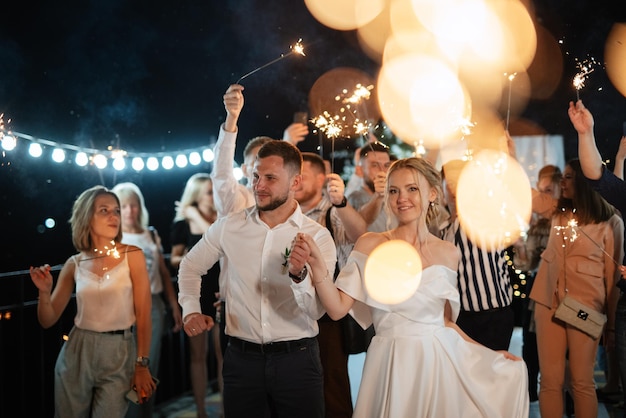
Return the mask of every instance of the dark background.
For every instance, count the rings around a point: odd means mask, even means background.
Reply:
[[[307,57],[290,56],[244,80],[246,103],[241,117],[237,161],[247,139],[262,134],[279,138],[297,110],[307,110],[308,93],[315,80],[331,68],[346,66],[358,68],[375,78],[379,65],[361,52],[354,31],[340,32],[321,25],[308,13],[304,2],[287,0],[151,1],[134,0],[64,1],[8,0],[0,7],[0,110],[10,129],[57,142],[101,149],[114,145],[133,152],[170,151],[213,144],[224,116],[222,96],[228,86],[244,74],[289,51],[289,46],[302,37]],[[174,201],[180,197],[187,177],[198,171],[210,171],[210,164],[180,169],[135,172],[128,168],[123,172],[75,166],[71,154],[63,165],[49,161],[49,148],[39,160],[27,155],[28,141],[19,140],[17,149],[0,154],[0,198],[3,245],[0,257],[1,271],[19,270],[44,263],[61,264],[73,253],[67,221],[74,198],[83,190],[98,183],[111,187],[119,181],[134,181],[144,191],[152,222],[159,231],[169,252],[169,229],[174,213]],[[576,156],[576,135],[567,118],[567,102],[576,98],[570,82],[577,71],[572,57],[592,56],[602,63],[604,42],[613,22],[621,20],[619,1],[543,0],[534,2],[535,18],[558,39],[564,39],[562,80],[555,93],[547,99],[531,101],[520,116],[531,121],[547,133],[564,135],[567,159]],[[596,137],[605,158],[613,158],[626,114],[626,101],[611,85],[601,67],[591,75],[580,95],[596,117]],[[318,144],[318,137],[312,133],[300,148],[313,152]],[[57,225],[50,230],[42,226],[47,217],[55,219]]]
[[[291,0],[68,0],[64,1],[4,0],[0,7],[0,111],[11,130],[60,143],[103,150],[112,145],[133,152],[155,153],[207,146],[214,142],[224,115],[222,97],[228,86],[244,74],[284,54],[299,37],[304,40],[306,57],[290,56],[244,80],[246,102],[239,124],[238,163],[246,140],[259,134],[280,137],[296,111],[308,111],[308,94],[314,82],[328,70],[342,66],[357,68],[375,78],[379,65],[361,52],[354,32],[334,31],[318,23],[308,12],[303,2]],[[28,142],[20,139],[16,150],[0,153],[0,416],[49,416],[52,409],[52,369],[64,334],[72,327],[73,307],[69,307],[57,325],[44,332],[36,321],[36,291],[25,271],[31,265],[61,265],[73,252],[68,221],[73,201],[84,189],[100,183],[110,187],[121,181],[133,181],[143,190],[152,219],[169,253],[169,230],[174,214],[174,203],[180,196],[187,178],[198,171],[210,172],[211,164],[181,169],[136,172],[75,166],[72,152],[64,164],[51,163],[49,146],[38,160],[27,155]],[[558,87],[551,96],[530,101],[523,111],[513,114],[513,121],[524,119],[545,133],[564,136],[566,158],[576,157],[576,135],[567,117],[567,102],[576,98],[571,81],[577,70],[573,58],[591,56],[601,63],[605,40],[614,22],[625,21],[620,0],[539,0],[534,3],[535,19],[557,39],[564,40],[562,49],[563,69]],[[605,159],[613,159],[626,117],[626,100],[610,84],[603,69],[597,68],[580,94],[595,116],[597,141]],[[164,343],[163,359],[182,362],[165,366],[159,397],[177,396],[187,385],[183,352],[176,340],[184,341],[182,335],[169,333]],[[300,148],[315,152],[320,138],[312,133]],[[45,218],[54,218],[56,226],[50,229],[43,226]],[[335,141],[350,151],[351,141]],[[330,145],[325,140],[323,150],[328,158]],[[511,132],[514,136],[518,125],[512,122]]]

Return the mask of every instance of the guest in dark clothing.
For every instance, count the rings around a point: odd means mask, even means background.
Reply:
[[[458,286],[460,294],[461,310],[456,323],[471,338],[493,350],[508,350],[515,323],[514,312],[512,308],[513,295],[508,266],[505,257],[505,248],[498,248],[491,250],[483,249],[468,238],[459,221],[456,208],[456,190],[459,175],[465,163],[459,160],[454,160],[445,164],[443,169],[445,184],[444,192],[450,216],[449,224],[441,233],[442,238],[455,244],[462,254],[458,272]]]
[[[176,213],[170,236],[171,250],[171,265],[177,269],[184,255],[201,239],[202,235],[217,218],[217,213],[214,207],[212,183],[209,174],[199,173],[190,177],[183,192],[180,202],[177,202]],[[198,417],[207,417],[205,405],[208,377],[207,359],[208,347],[208,333],[189,337],[190,357],[190,371],[192,391],[196,405]],[[218,279],[220,270],[219,263],[215,263],[207,272],[202,281],[201,303],[203,313],[212,317],[216,318],[216,309],[214,305],[217,300],[216,296],[219,292]],[[209,334],[213,339],[216,353],[218,381],[221,389],[222,340],[226,343],[226,338],[220,338],[220,331],[216,326]]]
[[[594,119],[592,114],[584,105],[580,99],[575,103],[570,101],[568,112],[571,121],[578,134],[578,151],[581,168],[584,175],[592,187],[596,191],[622,214],[626,213],[626,184],[621,177],[607,169],[596,145],[594,133]],[[611,329],[606,333],[607,339],[604,344],[610,347],[614,343],[622,384],[626,381],[626,280],[624,280],[624,269],[622,265],[622,279],[617,282],[621,292],[615,292],[619,298],[616,308],[615,317],[615,330]],[[623,161],[616,162],[616,166],[623,168]],[[625,260],[617,260],[624,264]],[[626,247],[626,238],[623,243]]]

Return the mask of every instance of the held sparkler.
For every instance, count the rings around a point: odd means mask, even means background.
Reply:
[[[517,73],[518,72],[515,72],[510,74],[506,73],[504,74],[508,79],[509,83],[508,90],[508,102],[506,118],[506,131],[510,130],[509,129],[510,114],[511,104],[512,80],[516,77]]]
[[[573,85],[576,91],[577,102],[580,98],[579,92],[584,86],[586,81],[589,76],[594,70],[593,66],[597,63],[593,57],[592,57],[583,61],[576,60],[576,64],[579,70],[579,72],[574,76],[573,81]]]
[[[282,54],[277,58],[249,72],[240,77],[235,84],[239,84],[242,80],[255,73],[283,59],[295,53],[300,55],[305,56],[304,49],[301,37],[296,44],[290,47],[291,51],[286,54]]]
[[[349,90],[345,88],[341,90],[341,93],[335,96],[334,100],[338,105],[336,114],[332,114],[328,110],[324,110],[321,114],[313,118],[311,121],[319,131],[324,133],[331,141],[331,171],[334,172],[334,153],[335,139],[348,132],[363,136],[371,129],[371,124],[367,119],[361,120],[357,115],[360,106],[364,100],[369,100],[371,94],[371,90],[375,87],[372,85],[365,86],[359,83],[348,97]],[[349,114],[352,119],[352,126],[347,119]]]

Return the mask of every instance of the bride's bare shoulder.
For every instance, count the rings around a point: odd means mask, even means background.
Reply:
[[[435,237],[433,244],[435,252],[434,250],[433,252],[438,255],[435,264],[440,264],[445,266],[453,270],[457,270],[460,259],[460,252],[458,248],[452,243]]]
[[[384,233],[367,232],[359,238],[355,244],[354,249],[355,250],[367,255],[371,253],[375,248],[385,242],[389,241],[389,236]]]

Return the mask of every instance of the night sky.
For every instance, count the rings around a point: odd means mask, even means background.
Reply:
[[[97,1],[71,0],[62,2],[5,0],[0,11],[0,110],[12,130],[57,142],[98,149],[113,146],[136,152],[170,151],[212,144],[225,115],[221,98],[227,87],[242,75],[289,51],[289,46],[302,37],[307,57],[290,56],[244,80],[246,104],[239,124],[242,141],[260,134],[279,138],[297,110],[308,111],[308,93],[316,79],[332,68],[347,66],[359,69],[375,78],[379,65],[361,52],[354,32],[339,32],[322,26],[309,14],[303,2],[292,0],[193,0],[173,1],[101,0]],[[0,194],[3,242],[0,260],[1,271],[19,270],[44,263],[61,264],[73,253],[68,222],[73,199],[83,190],[98,183],[111,187],[117,182],[132,181],[142,187],[151,216],[151,223],[160,231],[168,250],[169,229],[174,213],[174,201],[180,197],[187,177],[199,171],[210,171],[210,165],[136,173],[129,169],[122,173],[76,166],[70,158],[61,165],[49,161],[49,152],[37,160],[27,155],[25,143],[20,142],[17,149],[0,155]],[[562,82],[552,96],[531,101],[521,116],[541,127],[547,133],[564,135],[567,158],[575,157],[576,137],[566,114],[568,100],[576,99],[570,81],[576,70],[571,57],[592,55],[601,62],[604,42],[613,22],[620,21],[619,2],[605,0],[585,1],[535,1],[536,18],[556,39],[565,39]],[[606,158],[614,155],[626,115],[626,102],[599,68],[588,83],[581,97],[595,115],[597,139]],[[318,141],[312,134],[301,147],[312,152]],[[47,217],[56,219],[56,226],[50,230],[42,226]]]

